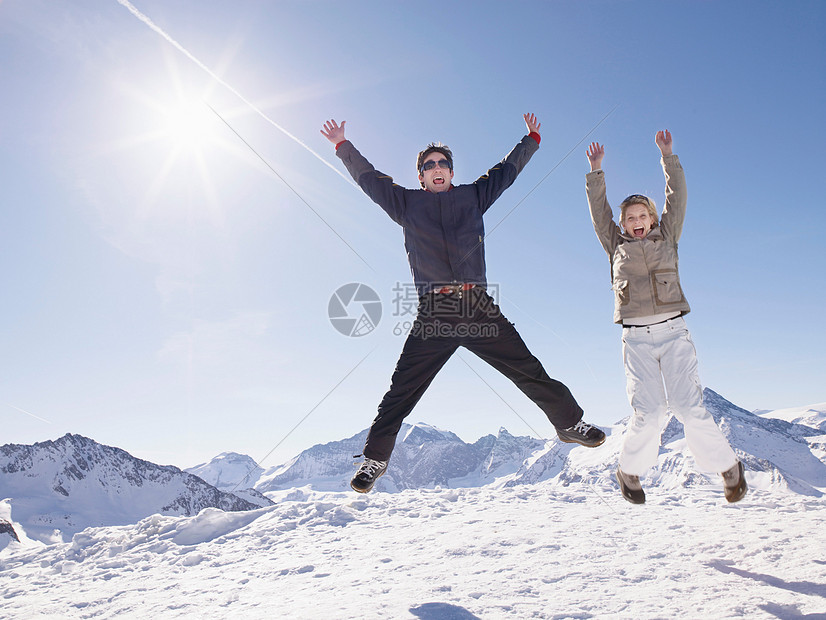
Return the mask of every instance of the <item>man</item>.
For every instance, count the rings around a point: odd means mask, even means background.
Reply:
[[[365,460],[351,481],[351,487],[362,494],[370,491],[378,478],[385,473],[400,427],[444,364],[461,345],[507,376],[544,411],[562,441],[595,447],[603,443],[606,435],[599,429],[582,421],[583,412],[566,386],[548,376],[540,362],[530,352],[511,323],[502,314],[486,291],[483,214],[514,180],[540,146],[540,124],[532,113],[523,115],[529,132],[504,159],[473,183],[453,186],[453,160],[451,150],[442,144],[429,144],[417,157],[417,170],[422,189],[411,190],[396,185],[391,177],[376,170],[345,137],[344,122],[328,121],[320,132],[336,146],[336,153],[363,191],[403,228],[406,248],[419,299],[418,314],[396,366],[389,389],[378,408],[378,414],[370,428],[364,450]]]

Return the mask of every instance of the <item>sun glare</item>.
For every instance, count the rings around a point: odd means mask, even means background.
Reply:
[[[163,133],[172,148],[182,154],[188,152],[192,154],[200,152],[216,141],[216,119],[203,101],[195,100],[182,100],[164,110],[164,122]]]
[[[132,151],[140,156],[140,167],[146,174],[142,185],[145,198],[139,210],[144,215],[162,213],[165,218],[192,209],[216,224],[223,221],[215,180],[217,174],[223,174],[225,167],[215,165],[233,149],[227,139],[224,125],[207,104],[204,97],[208,94],[187,93],[174,73],[173,87],[150,90],[139,90],[130,85],[124,89],[135,104],[132,118],[139,119],[138,125],[143,129],[121,139],[116,145],[117,150]]]

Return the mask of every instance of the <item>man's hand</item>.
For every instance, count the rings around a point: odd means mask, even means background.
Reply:
[[[661,152],[662,156],[672,155],[672,149],[673,143],[671,133],[667,130],[657,132],[655,139],[655,141]]]
[[[594,141],[589,147],[587,151],[587,157],[590,163],[592,172],[601,168],[601,163],[605,153],[604,146]]]
[[[535,133],[539,134],[540,124],[533,113],[523,114],[523,117],[527,126],[529,133]]]
[[[329,141],[336,145],[345,140],[345,128],[344,128],[346,121],[342,121],[340,127],[335,120],[330,120],[324,124],[324,126],[320,131]]]

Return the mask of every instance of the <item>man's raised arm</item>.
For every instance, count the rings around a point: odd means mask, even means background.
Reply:
[[[392,177],[376,171],[372,164],[365,158],[345,136],[345,120],[340,125],[333,119],[325,122],[321,132],[336,148],[336,156],[340,158],[349,172],[360,188],[398,224],[403,225],[405,208],[403,194],[405,190],[394,183]]]

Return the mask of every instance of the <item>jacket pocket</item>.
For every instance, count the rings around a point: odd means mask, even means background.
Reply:
[[[615,292],[616,302],[619,306],[624,306],[630,303],[630,288],[628,280],[618,280],[613,283],[613,288]]]
[[[654,271],[651,276],[654,293],[654,297],[656,305],[666,305],[680,303],[684,299],[679,280],[679,276],[675,270],[662,270]]]

